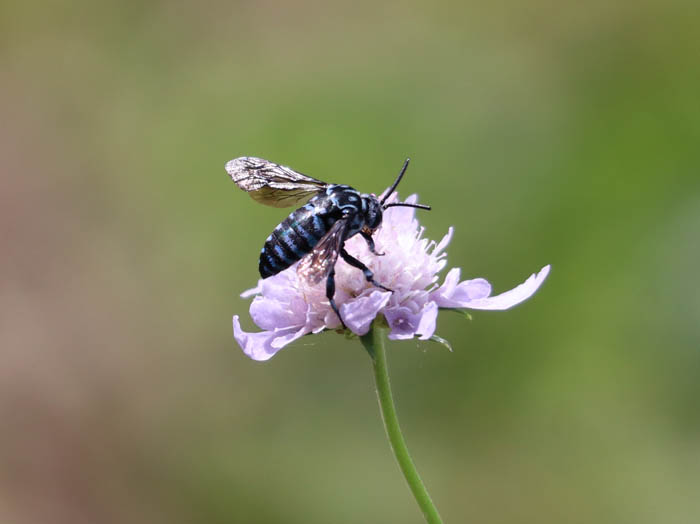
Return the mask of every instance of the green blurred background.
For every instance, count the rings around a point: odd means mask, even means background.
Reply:
[[[13,2],[0,6],[0,248],[0,523],[409,523],[422,521],[385,440],[374,392],[369,359],[359,343],[331,333],[304,338],[262,365],[246,358],[232,339],[231,316],[240,313],[246,330],[254,327],[239,293],[257,282],[257,257],[262,241],[287,212],[257,205],[233,185],[223,170],[226,160],[243,155],[258,155],[325,179],[378,193],[392,181],[406,155],[413,160],[401,194],[416,192],[435,209],[420,216],[430,238],[439,239],[451,224],[456,227],[448,264],[489,279],[500,293],[550,262],[554,270],[534,299],[506,313],[476,312],[472,321],[443,312],[437,333],[453,342],[454,353],[430,342],[391,342],[389,356],[399,415],[415,460],[447,523],[688,523],[700,521],[700,247],[700,17],[696,2],[366,2]]]

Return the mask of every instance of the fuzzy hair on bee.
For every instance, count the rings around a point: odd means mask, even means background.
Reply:
[[[339,257],[352,266],[362,271],[367,281],[376,286],[387,291],[393,291],[375,281],[372,271],[363,263],[349,254],[344,247],[345,241],[358,234],[364,238],[372,254],[379,257],[384,254],[376,252],[372,235],[381,224],[384,210],[395,205],[430,210],[430,206],[400,202],[385,203],[395,190],[405,173],[410,160],[406,159],[399,174],[382,199],[372,194],[361,193],[348,185],[326,183],[287,167],[254,157],[239,157],[226,163],[226,171],[239,188],[246,192],[259,203],[280,208],[306,203],[292,212],[269,235],[261,251],[259,261],[259,271],[263,280],[288,268],[298,261],[297,272],[299,277],[312,284],[326,280],[326,295],[343,328],[347,329],[334,299],[335,291],[335,265]]]

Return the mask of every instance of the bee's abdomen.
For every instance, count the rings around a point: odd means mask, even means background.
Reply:
[[[284,270],[310,252],[328,230],[330,226],[324,218],[317,214],[313,214],[308,208],[302,207],[291,214],[275,228],[271,235],[267,239],[260,255],[259,270],[262,278],[267,278]]]

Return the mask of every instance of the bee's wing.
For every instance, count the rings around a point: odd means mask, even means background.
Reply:
[[[241,157],[229,161],[226,165],[226,170],[238,187],[247,192],[258,202],[275,207],[288,207],[300,203],[326,188],[328,184],[280,165],[255,157]]]
[[[344,241],[347,228],[347,221],[343,218],[334,223],[330,230],[321,239],[311,252],[302,259],[297,267],[297,273],[299,277],[312,284],[317,284],[327,277],[336,262]]]

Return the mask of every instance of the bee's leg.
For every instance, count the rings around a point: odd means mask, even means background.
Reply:
[[[328,275],[326,283],[326,295],[329,300],[331,307],[334,311],[338,317],[340,321],[343,328],[347,330],[347,327],[344,322],[341,316],[338,308],[336,304],[334,299],[335,289],[335,269],[336,268],[332,267]]]
[[[371,235],[368,233],[364,231],[360,231],[360,233],[367,243],[369,248],[370,252],[377,256],[382,256],[386,253],[380,253],[376,252],[374,241]]]
[[[374,280],[374,276],[371,270],[360,261],[353,257],[342,247],[340,251],[340,255],[346,262],[352,266],[362,270],[367,281],[380,288],[390,292],[394,291],[378,283]]]

